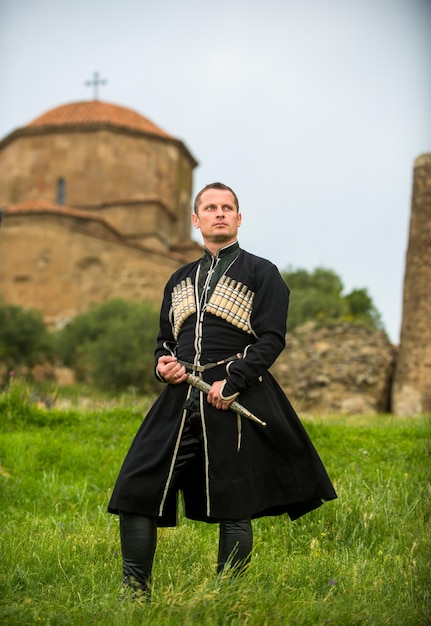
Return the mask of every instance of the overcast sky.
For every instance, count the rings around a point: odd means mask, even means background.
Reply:
[[[157,0],[0,0],[0,139],[57,105],[94,98],[92,89],[84,84],[97,70],[108,83],[100,88],[99,99],[136,110],[185,143],[199,163],[194,175],[194,193],[207,183],[219,179],[237,190],[243,215],[239,242],[244,249],[272,260],[280,269],[328,267],[340,275],[346,291],[366,287],[382,316],[391,341],[398,343],[402,312],[402,289],[407,246],[414,159],[431,149],[431,0]]]

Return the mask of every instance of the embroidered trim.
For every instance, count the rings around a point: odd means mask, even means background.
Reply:
[[[233,325],[250,334],[254,333],[252,332],[250,319],[253,305],[254,293],[244,284],[229,277],[224,275],[217,284],[206,307],[206,311],[220,317]]]
[[[224,396],[223,393],[227,381],[225,378],[224,381],[219,393],[220,393],[220,398],[223,400],[234,400],[240,395],[239,392],[235,392],[235,393],[229,396]]]
[[[181,327],[187,318],[197,312],[194,293],[194,287],[190,277],[188,277],[173,288],[171,296],[171,301],[170,318],[173,329],[173,333],[175,340],[177,340]]]
[[[207,516],[210,517],[211,515],[211,501],[210,490],[209,467],[209,458],[208,441],[207,434],[205,417],[204,400],[204,393],[200,393],[199,396],[201,420],[202,427],[203,441],[203,445],[205,464],[205,484],[206,504],[206,508]]]
[[[184,428],[187,411],[183,409],[180,427],[176,442],[175,447],[171,461],[168,477],[167,477],[161,501],[159,507],[159,511],[158,515],[162,517],[167,496],[171,482],[180,444],[182,433]],[[187,398],[190,395],[191,387],[190,388]]]

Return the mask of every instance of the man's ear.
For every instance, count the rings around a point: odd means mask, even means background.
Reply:
[[[197,216],[194,212],[191,217],[193,226],[197,229],[199,228],[199,221],[198,214]]]

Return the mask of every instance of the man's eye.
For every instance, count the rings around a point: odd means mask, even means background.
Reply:
[[[223,209],[223,211],[230,212],[228,211],[232,211],[232,207],[228,206],[224,206]]]

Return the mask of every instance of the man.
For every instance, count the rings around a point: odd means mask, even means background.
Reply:
[[[192,217],[193,227],[200,229],[205,247],[204,257],[175,271],[165,287],[156,352],[156,376],[168,384],[145,418],[125,459],[109,504],[109,511],[119,515],[125,586],[148,593],[158,526],[176,526],[178,493],[182,491],[185,516],[195,520],[220,523],[217,572],[231,566],[234,572],[244,570],[250,559],[252,547],[252,518],[287,513],[293,520],[336,497],[332,484],[308,436],[285,395],[268,370],[285,346],[285,338],[289,291],[277,269],[272,263],[242,250],[236,240],[242,217],[234,191],[222,183],[211,183],[197,194]],[[267,423],[265,427],[230,410],[231,403],[237,398],[240,403]],[[207,396],[186,383],[188,372],[201,377],[211,386]]]

